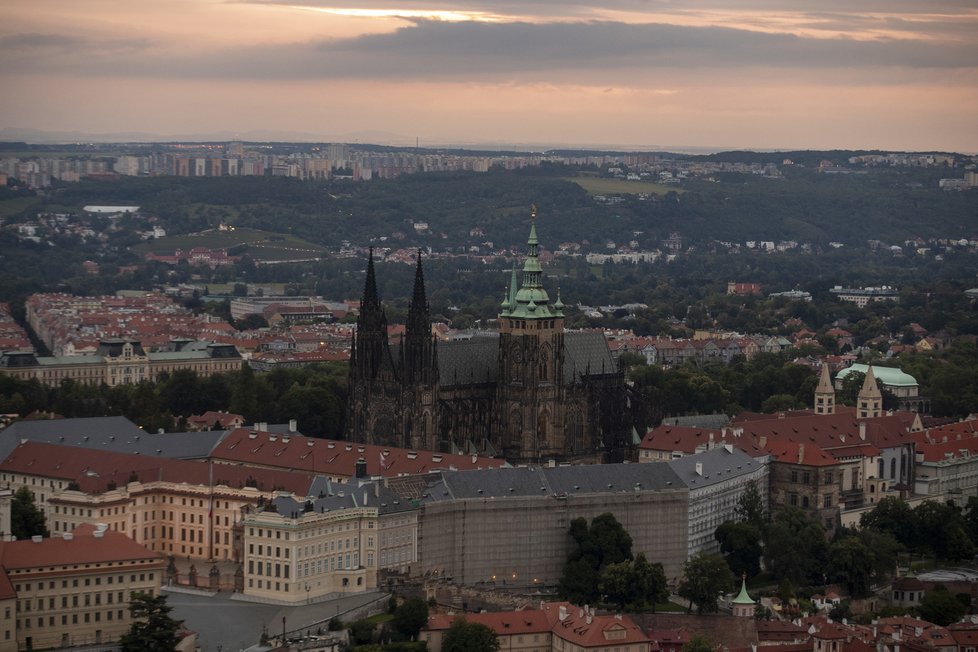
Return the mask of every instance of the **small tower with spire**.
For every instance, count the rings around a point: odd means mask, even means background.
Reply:
[[[732,601],[732,615],[735,617],[754,617],[756,609],[756,602],[750,597],[746,588],[746,574],[742,574],[742,586],[740,592]]]
[[[835,390],[831,382],[829,368],[827,363],[822,364],[820,379],[814,394],[815,401],[814,406],[814,412],[818,415],[829,415],[835,413]]]
[[[868,366],[863,385],[857,397],[857,418],[875,418],[883,415],[882,395],[874,376],[872,365]]]

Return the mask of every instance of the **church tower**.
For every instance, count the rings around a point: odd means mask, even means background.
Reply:
[[[827,363],[823,363],[819,382],[814,395],[815,399],[814,410],[815,414],[822,415],[835,414],[835,391],[832,385],[829,370]]]
[[[430,309],[426,296],[420,249],[417,260],[413,292],[409,306],[405,334],[400,350],[400,378],[403,389],[401,399],[403,421],[402,426],[403,446],[418,449],[429,449],[436,443],[438,386],[437,349],[435,339],[432,334]]]
[[[508,459],[534,460],[543,456],[558,455],[564,452],[564,413],[562,408],[564,361],[564,321],[563,306],[559,297],[552,303],[542,283],[543,272],[539,261],[539,244],[535,227],[536,210],[533,206],[527,254],[520,278],[514,265],[511,281],[499,315],[500,336],[496,398],[496,421],[493,438]]]
[[[882,402],[882,395],[875,379],[872,366],[870,365],[867,370],[863,386],[860,391],[857,398],[857,418],[871,418],[878,417],[883,415]]]
[[[356,330],[352,343],[349,379],[349,392],[346,429],[351,439],[373,443],[377,436],[385,436],[395,425],[391,422],[394,408],[383,399],[391,394],[383,389],[384,385],[394,381],[392,362],[387,335],[387,319],[379,298],[374,267],[373,251],[371,247],[369,255],[364,291],[361,301]]]

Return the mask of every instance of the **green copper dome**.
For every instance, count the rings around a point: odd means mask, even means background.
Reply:
[[[522,277],[519,289],[517,289],[517,272],[514,266],[507,299],[502,304],[502,316],[524,319],[549,319],[563,316],[563,305],[559,300],[552,304],[548,295],[542,284],[543,271],[539,261],[539,244],[535,227],[535,212],[534,210],[528,242],[528,254],[522,269]]]

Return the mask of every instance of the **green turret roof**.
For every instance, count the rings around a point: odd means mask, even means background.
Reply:
[[[542,268],[539,261],[538,252],[539,243],[535,227],[535,209],[534,209],[528,241],[528,254],[522,269],[522,281],[518,289],[516,268],[514,267],[508,295],[502,306],[502,316],[524,319],[548,319],[563,316],[563,305],[559,300],[553,304],[542,284]]]
[[[757,603],[749,595],[746,588],[746,577],[742,577],[742,586],[740,592],[733,600],[733,604],[748,605],[753,605]]]

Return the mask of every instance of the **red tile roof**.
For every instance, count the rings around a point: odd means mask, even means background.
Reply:
[[[0,465],[1,471],[77,482],[81,490],[90,494],[104,493],[114,486],[123,486],[135,479],[143,483],[162,481],[209,487],[212,476],[215,487],[221,485],[236,488],[255,486],[260,492],[269,492],[280,489],[289,491],[301,496],[306,496],[311,483],[311,475],[300,469],[294,473],[273,469],[250,468],[223,464],[210,465],[204,462],[176,460],[33,442],[26,442],[17,446]]]
[[[644,643],[651,644],[651,639],[635,624],[627,616],[613,615],[593,615],[589,617],[582,609],[567,602],[544,603],[543,609],[550,621],[554,635],[583,648],[593,648]],[[566,609],[566,617],[560,620],[560,609],[563,605]]]
[[[507,464],[504,460],[473,455],[454,455],[421,450],[413,451],[407,449],[312,438],[292,433],[288,434],[258,431],[247,428],[239,428],[230,432],[212,451],[212,459],[244,464],[301,471],[337,477],[354,477],[357,460],[362,457],[366,462],[368,475],[388,477],[423,474],[436,470],[453,469],[461,470],[497,468]]]
[[[545,613],[540,610],[522,610],[524,611],[492,612],[460,615],[438,614],[430,616],[425,629],[430,631],[447,630],[457,618],[464,618],[467,622],[481,624],[490,628],[499,636],[532,634],[537,633],[548,633],[552,630],[550,623]]]
[[[473,614],[462,616],[469,622],[483,624],[490,628],[499,636],[550,633],[583,648],[606,648],[610,646],[622,646],[652,642],[628,617],[611,615],[586,615],[581,608],[565,602],[543,603],[542,608],[516,611]],[[447,630],[458,616],[439,614],[430,617],[425,629],[429,631]],[[561,607],[565,616],[561,619]]]
[[[28,540],[0,543],[0,563],[6,571],[41,567],[60,566],[73,564],[144,560],[160,561],[161,566],[165,557],[160,553],[151,551],[120,532],[105,530],[99,538],[95,534],[95,526],[87,525],[76,529],[71,540],[60,538],[47,538],[38,543]]]

